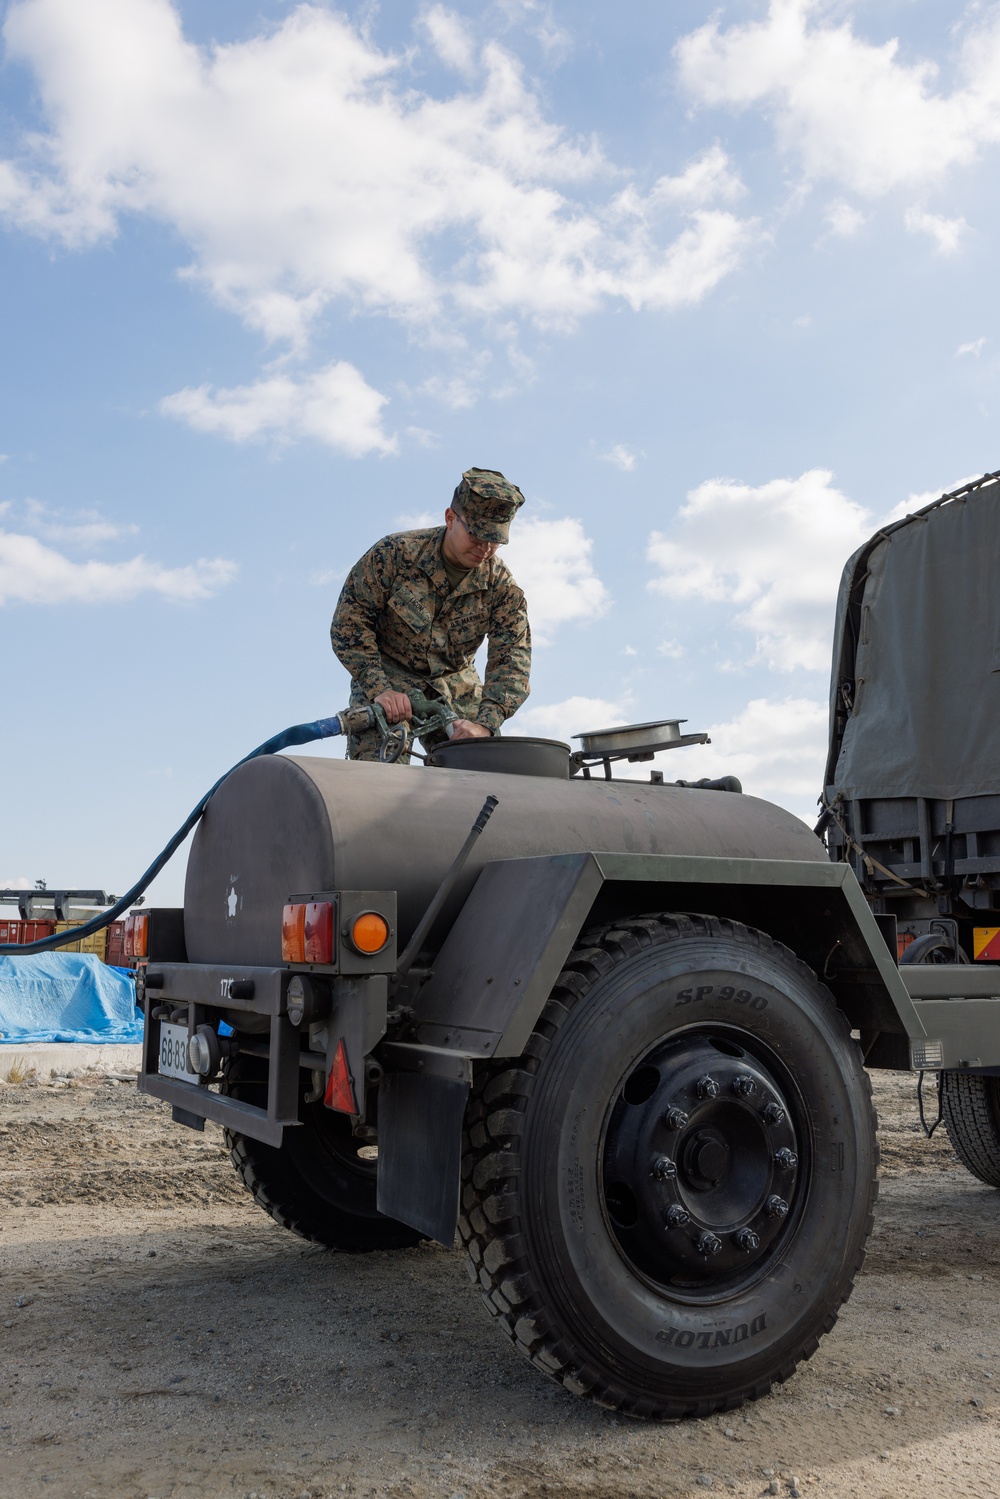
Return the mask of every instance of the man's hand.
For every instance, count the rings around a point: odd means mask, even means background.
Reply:
[[[470,739],[484,737],[491,737],[488,729],[482,725],[466,719],[456,719],[451,726],[451,736],[452,740]]]
[[[387,690],[376,697],[373,702],[384,710],[386,721],[391,725],[404,721],[408,721],[413,717],[413,712],[409,697],[404,693],[392,690]]]

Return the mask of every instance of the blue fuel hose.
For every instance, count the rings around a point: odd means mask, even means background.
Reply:
[[[215,792],[238,767],[258,757],[277,753],[284,749],[348,733],[348,717],[357,717],[357,709],[343,714],[290,727],[266,741],[240,760],[214,784],[142,876],[111,908],[77,927],[25,944],[0,944],[0,954],[22,955],[55,949],[100,931],[124,914],[166,864],[200,819]]]

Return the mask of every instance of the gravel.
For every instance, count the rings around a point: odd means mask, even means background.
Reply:
[[[627,1419],[574,1398],[536,1372],[499,1336],[469,1286],[460,1255],[430,1245],[393,1254],[341,1256],[322,1253],[271,1223],[238,1184],[213,1125],[202,1136],[171,1125],[168,1111],[124,1084],[110,1089],[84,1075],[62,1089],[0,1086],[0,1309],[22,1305],[0,1330],[0,1499],[372,1499],[685,1499],[707,1487],[743,1499],[798,1492],[814,1499],[937,1499],[948,1490],[967,1499],[994,1499],[1000,1459],[1000,1399],[988,1377],[997,1366],[991,1343],[1000,1274],[1000,1193],[980,1185],[959,1166],[940,1130],[929,1143],[918,1134],[912,1078],[876,1075],[883,1161],[876,1231],[859,1285],[815,1355],[769,1397],[705,1421],[657,1425]]]

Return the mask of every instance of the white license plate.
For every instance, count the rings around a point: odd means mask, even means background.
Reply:
[[[198,1081],[198,1075],[190,1069],[188,1062],[188,1026],[160,1021],[159,1061],[158,1070],[161,1075],[195,1083]]]

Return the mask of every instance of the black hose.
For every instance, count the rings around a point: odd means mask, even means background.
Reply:
[[[347,732],[341,715],[290,727],[265,742],[240,760],[214,784],[142,876],[111,908],[81,925],[60,933],[25,944],[0,944],[0,954],[21,955],[55,949],[102,930],[124,913],[144,891],[169,860],[200,819],[213,795],[235,770],[252,759]]]

